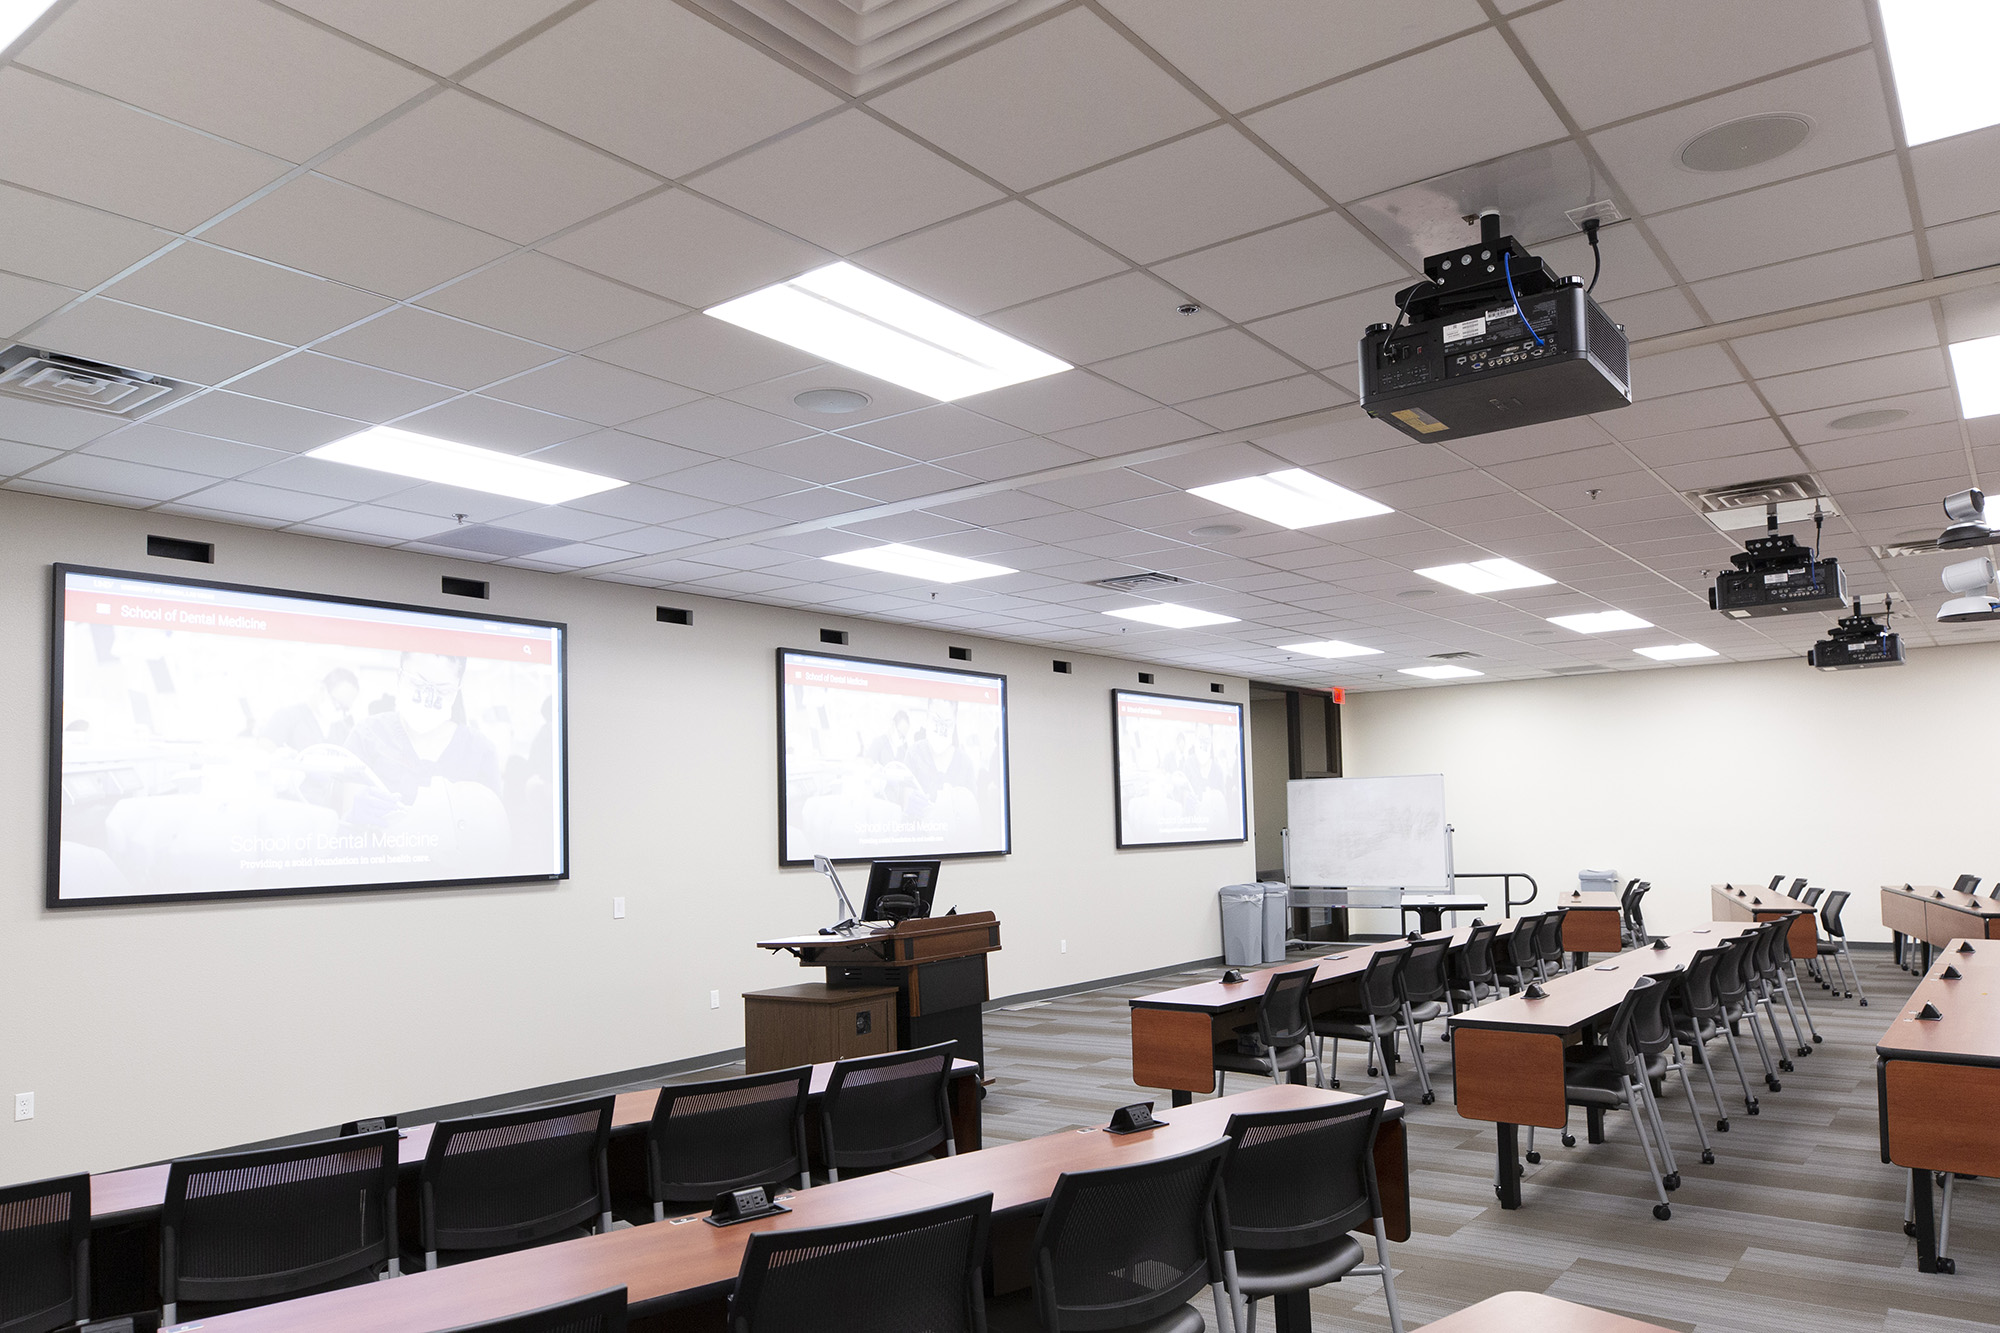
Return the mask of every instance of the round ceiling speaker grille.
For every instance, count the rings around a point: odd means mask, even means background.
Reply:
[[[1678,157],[1685,167],[1699,172],[1726,172],[1740,170],[1769,162],[1797,149],[1810,137],[1814,127],[1809,117],[1790,113],[1770,113],[1741,118],[1720,124],[1694,137],[1683,146]]]
[[[821,388],[802,391],[793,397],[793,402],[800,408],[817,413],[833,415],[850,414],[862,409],[872,401],[868,394],[853,390],[834,388]]]
[[[1828,421],[1829,428],[1840,430],[1863,430],[1887,425],[1906,418],[1910,412],[1900,409],[1872,409],[1851,413]]]

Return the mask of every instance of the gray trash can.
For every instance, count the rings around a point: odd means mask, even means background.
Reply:
[[[1616,870],[1586,870],[1579,871],[1579,887],[1583,892],[1602,891],[1617,892],[1619,885],[1619,876]]]
[[[1251,883],[1224,886],[1218,891],[1221,919],[1221,930],[1225,963],[1231,967],[1254,966],[1263,963],[1262,942],[1263,890],[1262,885]]]
[[[1266,964],[1285,962],[1288,919],[1289,889],[1283,882],[1262,882],[1262,940],[1263,960]]]

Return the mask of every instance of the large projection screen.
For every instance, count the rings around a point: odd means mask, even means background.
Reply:
[[[1246,841],[1247,836],[1242,705],[1113,689],[1117,846],[1122,848]]]
[[[780,862],[785,865],[809,864],[816,854],[840,861],[1005,854],[1011,850],[1005,676],[779,649],[778,653]]]
[[[58,907],[560,879],[566,875],[565,626],[300,593],[59,565],[54,570],[47,903]]]

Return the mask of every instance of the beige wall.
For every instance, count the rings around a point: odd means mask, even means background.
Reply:
[[[818,626],[849,628],[854,655],[949,666],[948,642],[973,647],[973,666],[1009,675],[1014,856],[946,864],[938,905],[999,912],[1005,949],[993,959],[993,993],[1002,996],[1178,963],[1219,953],[1214,889],[1253,877],[1251,846],[1114,851],[1108,689],[1135,683],[1131,662],[541,574],[9,493],[0,495],[0,613],[14,630],[0,645],[0,809],[13,812],[13,834],[0,849],[0,971],[10,987],[0,1038],[0,1092],[35,1091],[36,1118],[0,1121],[0,1182],[129,1164],[310,1129],[364,1115],[464,1100],[673,1060],[741,1044],[741,991],[817,978],[750,947],[758,937],[813,928],[832,918],[824,878],[776,866],[775,647],[816,647]],[[572,880],[546,885],[54,911],[43,909],[49,564],[57,561],[441,606],[440,573],[491,579],[493,612],[569,623]],[[213,568],[145,557],[148,531],[216,542]],[[1207,696],[1210,676],[1153,666],[1159,692]],[[656,623],[659,602],[693,608],[691,628]],[[1226,698],[1245,700],[1245,682],[1226,677]],[[612,919],[612,896],[628,898],[628,918]],[[1055,655],[1075,661],[1074,675],[1051,671]]]
[[[2000,645],[1970,645],[1912,651],[1904,668],[1820,673],[1798,660],[1658,669],[1564,679],[1437,687],[1349,696],[1344,752],[1351,776],[1442,772],[1460,871],[1526,870],[1538,879],[1544,899],[1574,885],[1580,868],[1608,868],[1653,881],[1646,907],[1649,929],[1674,930],[1709,917],[1711,882],[1785,874],[1854,893],[1844,919],[1853,938],[1882,940],[1878,887],[1889,882],[1948,884],[1962,871],[2000,879],[2000,844],[1994,836],[2000,770],[1992,762],[1992,706],[2000,676]]]

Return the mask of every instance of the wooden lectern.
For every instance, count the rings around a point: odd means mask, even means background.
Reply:
[[[814,934],[759,941],[757,947],[794,953],[804,967],[825,967],[828,988],[893,987],[897,990],[897,1049],[911,1049],[956,1038],[959,1056],[983,1064],[982,1004],[989,996],[986,955],[1001,948],[998,920],[992,911],[906,920],[886,929],[859,928],[851,935]]]

